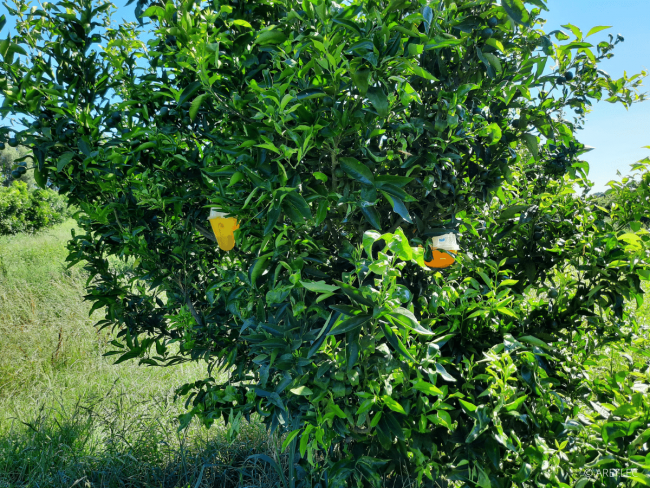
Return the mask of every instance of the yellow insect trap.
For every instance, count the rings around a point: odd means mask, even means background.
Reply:
[[[446,268],[455,262],[455,258],[446,252],[445,251],[455,255],[460,249],[457,243],[455,234],[450,233],[439,236],[433,238],[431,247],[433,258],[429,261],[425,261],[426,265],[431,268]]]
[[[227,214],[212,209],[209,218],[210,223],[220,248],[225,251],[228,251],[234,248],[235,242],[234,231],[239,229],[239,225],[235,217],[226,217]]]

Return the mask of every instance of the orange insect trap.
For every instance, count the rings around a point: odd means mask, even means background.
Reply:
[[[455,257],[448,253],[455,255],[460,249],[457,243],[455,234],[451,233],[439,236],[433,238],[431,247],[432,251],[432,259],[424,263],[429,267],[438,269],[447,267],[455,262]]]
[[[228,251],[234,248],[235,242],[234,231],[239,229],[239,225],[235,217],[226,217],[227,214],[218,211],[212,208],[209,218],[210,223],[220,248],[225,251]]]

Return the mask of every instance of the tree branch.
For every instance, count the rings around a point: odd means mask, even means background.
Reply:
[[[186,300],[186,302],[191,313],[193,317],[199,326],[203,327],[203,322],[200,317],[190,299],[189,294],[185,294]]]
[[[217,240],[212,232],[209,231],[197,223],[195,223],[195,228],[205,237],[215,243],[217,243]]]
[[[336,176],[335,171],[338,165],[338,162],[336,156],[336,151],[337,147],[330,149],[331,153],[331,165],[332,187],[332,192],[336,192],[336,190],[338,186],[338,180]]]

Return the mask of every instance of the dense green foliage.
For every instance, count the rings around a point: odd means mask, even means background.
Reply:
[[[539,19],[545,1],[535,0],[530,11],[518,0],[462,2],[358,1],[342,7],[326,0],[156,4],[144,12],[158,30],[146,47],[132,25],[110,26],[108,3],[96,7],[82,0],[49,4],[34,12],[18,1],[18,37],[4,45],[0,87],[6,98],[2,111],[36,118],[7,142],[28,144],[34,151],[37,181],[43,186],[48,179],[84,211],[78,222],[85,231],[70,242],[70,262],[84,261],[93,279],[86,298],[107,312],[99,326],[118,328],[117,362],[138,358],[142,364],[165,365],[204,359],[210,376],[179,389],[192,407],[182,424],[197,416],[208,425],[223,417],[232,436],[252,413],[260,414],[271,431],[286,431],[290,460],[290,485],[319,486],[375,485],[384,478],[399,483],[401,473],[428,484],[451,479],[469,486],[555,485],[615,486],[616,478],[585,473],[584,467],[647,469],[647,366],[633,359],[633,375],[587,378],[583,368],[606,345],[626,344],[642,356],[632,305],[642,303],[641,279],[648,279],[647,232],[632,224],[632,232],[617,229],[616,221],[642,214],[648,200],[601,210],[573,191],[588,188],[588,165],[579,158],[586,149],[574,136],[593,100],[633,104],[640,75],[614,80],[597,68],[621,39],[593,43],[576,26],[546,34]],[[462,250],[456,265],[434,272],[422,262],[431,237],[450,232],[458,234]],[[235,250],[220,253],[205,222],[210,206],[239,218]],[[136,258],[132,277],[110,271],[107,256]],[[138,60],[148,63],[143,74],[136,73]],[[217,380],[219,370],[228,372],[228,381]]]
[[[20,232],[34,232],[55,224],[60,223],[70,216],[70,211],[65,198],[51,189],[41,189],[37,188],[29,189],[27,183],[19,180],[12,182],[11,186],[5,187],[0,185],[0,235],[14,234]]]

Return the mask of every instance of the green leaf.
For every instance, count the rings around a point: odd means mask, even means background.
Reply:
[[[363,69],[351,72],[351,77],[361,96],[365,96],[367,94],[369,86],[369,82],[368,81],[370,73],[370,70],[366,69]]]
[[[197,81],[192,83],[183,89],[178,100],[178,105],[182,105],[184,102],[201,88],[202,84],[200,81]]]
[[[403,187],[415,179],[411,177],[396,176],[390,175],[378,175],[375,179],[375,184],[377,188],[381,188],[386,185],[391,185],[399,188]]]
[[[286,194],[285,201],[290,203],[301,215],[304,218],[308,220],[312,218],[311,210],[308,204],[302,195],[295,191]]]
[[[252,25],[248,22],[242,19],[236,19],[231,22],[235,25],[250,28],[252,29]]]
[[[45,168],[41,171],[37,168],[35,168],[34,173],[34,177],[37,184],[40,188],[44,189],[47,187],[48,175],[49,169]]]
[[[241,172],[237,171],[232,176],[229,182],[228,187],[232,187],[233,186],[243,179],[245,175]]]
[[[359,303],[370,307],[374,307],[374,302],[362,295],[362,294],[358,289],[337,280],[333,280],[336,284],[340,286],[344,294],[345,294],[353,300]]]
[[[149,141],[140,145],[136,148],[134,152],[140,152],[149,149],[157,147],[157,142],[155,141]]]
[[[259,34],[254,43],[261,46],[278,44],[283,42],[288,38],[283,32],[279,30],[273,29],[274,30],[265,31]]]
[[[293,394],[301,396],[308,396],[313,394],[312,390],[305,386],[300,386],[289,390],[293,393]]]
[[[356,33],[357,35],[361,36],[362,34],[360,27],[354,22],[350,20],[344,19],[340,19],[334,18],[332,22],[342,25]]]
[[[328,208],[328,204],[327,200],[322,199],[319,203],[319,206],[317,212],[316,221],[316,225],[318,225],[322,224],[325,220],[327,216]]]
[[[480,131],[480,135],[488,138],[489,142],[489,145],[493,145],[498,143],[501,139],[502,135],[502,131],[498,124],[494,122],[485,127]]]
[[[0,31],[5,26],[6,22],[6,17],[4,14],[0,16]]]
[[[444,396],[444,392],[438,388],[434,385],[423,380],[419,380],[413,387],[414,389],[430,395]]]
[[[157,17],[160,19],[164,19],[165,17],[165,9],[164,9],[159,6],[151,6],[140,16],[143,17]]]
[[[78,140],[78,146],[79,148],[86,157],[90,157],[90,156],[92,152],[90,145],[86,137],[83,137]],[[139,147],[136,151],[137,152],[141,150]],[[145,144],[149,144],[151,143],[147,143]]]
[[[437,363],[436,364],[436,373],[440,375],[445,381],[452,382],[456,382],[457,380],[447,372],[445,368],[441,364]]]
[[[575,41],[563,46],[562,45],[562,49],[566,51],[572,49],[583,49],[593,47],[593,45],[589,43],[585,42],[584,42]]]
[[[413,251],[409,244],[408,238],[404,234],[403,230],[399,227],[398,227],[390,240],[385,238],[389,248],[398,255],[401,260],[406,261],[410,261],[413,257]]]
[[[263,273],[267,269],[266,264],[269,259],[273,254],[272,252],[264,255],[254,260],[252,265],[249,269],[249,274],[248,272],[250,282],[255,286],[257,280]]]
[[[512,402],[510,403],[505,405],[506,410],[509,411],[516,411],[523,403],[528,397],[528,395],[524,395],[519,397]]]
[[[339,161],[342,168],[350,177],[366,185],[374,185],[374,176],[367,166],[360,163],[357,159],[350,157],[340,157]]]
[[[16,53],[27,56],[27,51],[22,47],[18,44],[14,43],[11,43],[9,47],[6,54],[8,57]]]
[[[373,42],[367,39],[364,39],[346,48],[346,52],[352,52],[354,51],[359,54],[362,55],[368,52],[372,52],[374,47]]]
[[[281,151],[273,144],[269,142],[258,144],[254,146],[256,147],[260,147],[274,152],[278,154],[279,155],[281,155]]]
[[[191,104],[189,111],[189,115],[191,120],[194,121],[195,118],[200,107],[204,100],[208,95],[207,92],[196,97]]]
[[[8,36],[8,38],[0,41],[0,53],[3,57],[4,58],[5,57],[10,44],[10,40]]]
[[[626,479],[633,481],[641,485],[650,487],[650,476],[639,471],[632,471],[631,473],[626,475]]]
[[[357,416],[370,411],[375,404],[375,402],[374,398],[368,398],[360,405],[355,414]]]
[[[502,0],[501,4],[504,9],[509,16],[518,24],[528,27],[530,26],[530,16],[529,12],[525,9],[524,4],[522,0]]]
[[[476,406],[473,404],[462,399],[459,399],[460,404],[461,404],[464,409],[470,412],[473,412],[477,410],[477,406]]]
[[[396,352],[400,354],[406,359],[412,362],[415,362],[415,360],[406,348],[400,339],[388,325],[381,321],[380,320],[380,325],[388,341]]]
[[[553,348],[547,344],[543,341],[533,336],[524,336],[517,339],[518,341],[527,343],[544,349],[552,350]]]
[[[118,364],[130,359],[133,359],[139,357],[141,353],[142,352],[140,348],[134,348],[128,352],[118,358],[113,364],[117,365]]]
[[[603,30],[611,28],[613,26],[596,26],[589,30],[589,31],[585,37],[586,38]]]
[[[302,429],[299,428],[289,433],[286,437],[282,444],[282,451],[283,453],[286,449],[291,443],[295,437],[299,434]]]
[[[414,75],[418,76],[427,80],[435,81],[439,80],[436,78],[430,73],[428,71],[417,65],[412,65],[414,66],[410,66],[410,70]]]
[[[432,50],[441,49],[447,47],[460,45],[464,42],[463,39],[451,39],[439,37],[435,37],[433,42],[429,43],[425,45],[424,50]]]
[[[562,41],[570,39],[570,38],[568,35],[561,31],[557,30],[558,31],[554,31],[556,39]]]
[[[400,413],[406,415],[406,413],[403,407],[395,400],[389,396],[388,395],[384,395],[381,397],[385,405],[389,407],[392,410],[398,413]]]
[[[485,57],[498,73],[502,72],[503,70],[500,59],[495,55],[490,53],[482,53]]]
[[[57,162],[57,172],[59,172],[63,170],[67,164],[71,161],[74,156],[74,152],[67,152],[62,154],[59,158]]]
[[[377,86],[373,86],[368,88],[366,96],[370,101],[376,110],[380,117],[387,117],[389,113],[389,104],[386,95],[381,87]]]
[[[517,314],[511,310],[507,308],[503,307],[497,307],[496,310],[501,313],[512,317],[515,318],[519,318]]]
[[[422,335],[435,335],[431,331],[423,328],[413,314],[407,309],[400,307],[398,307],[388,314],[389,320],[395,325],[403,327],[416,332]]]
[[[536,161],[540,160],[539,159],[539,153],[538,140],[537,136],[526,132],[523,136],[526,145]]]
[[[381,234],[375,231],[369,230],[364,233],[362,241],[362,244],[369,258],[372,256],[372,246],[377,240],[381,238]]]
[[[499,217],[501,219],[509,219],[514,218],[518,214],[527,210],[531,205],[512,205],[502,211]]]
[[[327,335],[333,335],[350,332],[359,328],[373,318],[371,314],[361,314],[349,318],[344,320],[336,325],[329,331]]]
[[[477,46],[476,49],[477,55],[479,58],[483,63],[485,65],[488,76],[488,77],[492,79],[496,77],[496,74],[492,65],[488,59],[486,58],[481,49]]]
[[[381,222],[379,213],[374,206],[362,206],[361,211],[363,215],[367,222],[371,224],[376,230],[381,230]]]
[[[572,24],[567,24],[565,25],[561,25],[561,27],[565,28],[570,29],[577,39],[582,39],[582,33],[580,29],[576,26]]]
[[[405,221],[409,223],[414,223],[403,201],[396,197],[390,195],[382,190],[381,192],[393,207],[393,211],[402,217]]]
[[[341,314],[338,310],[336,313],[330,315],[329,319],[325,323],[321,329],[316,339],[312,345],[308,353],[307,358],[311,358],[320,348],[322,344],[327,336],[327,333],[331,328],[337,321]]]
[[[337,417],[344,419],[348,418],[347,417],[344,412],[339,406],[334,403],[329,403],[327,407],[327,409],[331,410]]]
[[[451,417],[449,413],[443,410],[439,410],[436,412],[437,418],[439,423],[446,427],[450,429],[452,428],[452,421]]]
[[[268,211],[267,217],[267,222],[264,229],[264,234],[265,236],[271,233],[277,222],[281,213],[281,206],[271,206]]]
[[[316,98],[320,98],[324,97],[328,94],[321,89],[306,89],[299,93],[296,98],[301,101]]]
[[[321,293],[330,293],[339,289],[339,286],[329,285],[323,281],[311,282],[300,281],[304,288],[314,292]]]

